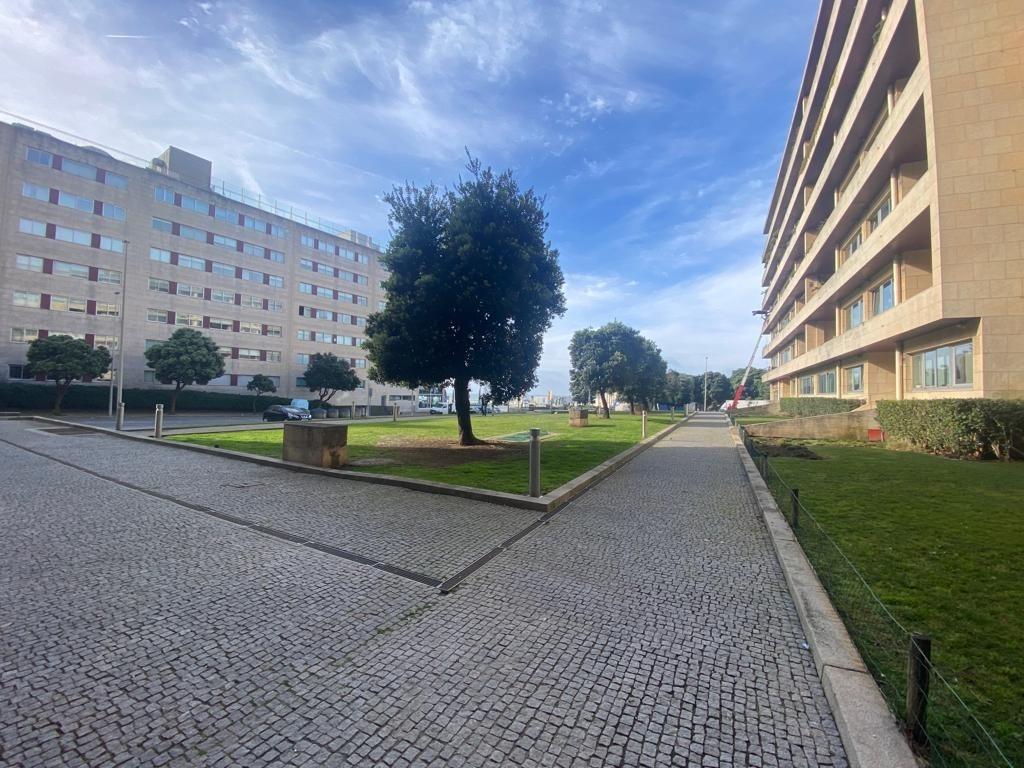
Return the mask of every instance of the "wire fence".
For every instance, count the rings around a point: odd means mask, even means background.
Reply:
[[[748,452],[845,624],[864,661],[893,713],[902,725],[915,752],[930,765],[939,767],[1012,768],[1013,764],[952,683],[931,661],[931,638],[914,632],[900,621],[879,597],[858,569],[800,498],[799,491],[784,480],[760,445],[740,425],[739,433]]]

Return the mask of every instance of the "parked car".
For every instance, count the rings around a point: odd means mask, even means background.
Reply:
[[[310,414],[310,402],[306,399],[292,399],[288,407],[290,407],[303,413]]]
[[[310,411],[283,405],[270,405],[263,413],[262,418],[264,422],[278,421],[305,420],[312,419]]]
[[[433,406],[435,407],[430,407],[429,412],[430,415],[446,415],[448,412],[447,408],[443,409],[438,406]]]

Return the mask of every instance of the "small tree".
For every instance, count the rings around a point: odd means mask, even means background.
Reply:
[[[182,328],[175,331],[167,341],[154,345],[144,352],[148,365],[154,370],[156,380],[163,384],[172,384],[176,386],[171,394],[171,404],[170,413],[175,413],[178,394],[187,386],[194,384],[207,385],[209,381],[222,375],[225,369],[223,356],[215,342],[194,329]]]
[[[98,377],[110,369],[111,355],[105,347],[92,348],[84,340],[74,339],[67,335],[56,335],[34,340],[30,345],[27,352],[27,360],[31,371],[36,374],[44,374],[47,379],[56,382],[56,396],[53,410],[53,414],[60,414],[61,405],[65,395],[75,380]]]
[[[633,381],[636,367],[643,347],[642,338],[636,330],[616,320],[597,329],[589,328],[575,332],[570,343],[570,375],[571,389],[574,396],[581,399],[586,397],[585,393],[596,393],[600,398],[604,418],[610,418],[610,411],[607,401],[607,393],[612,392],[624,393]]]
[[[317,392],[321,404],[325,404],[339,391],[351,391],[356,389],[360,382],[358,377],[352,369],[348,362],[330,353],[313,355],[304,374],[306,384],[310,391]]]
[[[253,406],[253,412],[255,412],[259,395],[266,393],[273,393],[277,391],[276,386],[271,378],[263,374],[255,374],[247,385],[247,389],[254,393]]]

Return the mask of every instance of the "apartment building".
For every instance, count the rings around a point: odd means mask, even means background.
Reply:
[[[181,327],[194,328],[213,338],[226,354],[226,373],[202,390],[242,393],[255,373],[271,376],[283,396],[310,397],[302,376],[312,354],[330,352],[350,361],[364,383],[356,392],[338,394],[332,402],[344,406],[412,405],[414,392],[367,380],[362,344],[368,315],[383,306],[386,271],[379,261],[380,251],[368,236],[340,229],[299,212],[212,180],[212,162],[172,147],[149,163],[131,161],[98,148],[78,145],[26,125],[0,124],[0,380],[36,381],[25,368],[27,345],[34,339],[62,332],[117,351],[124,311],[125,387],[160,387],[146,364],[144,350]]]
[[[833,396],[866,400],[950,397],[1024,397],[1024,37],[1024,3],[1014,0],[823,0],[766,224],[763,283],[770,385],[773,399],[788,396]]]

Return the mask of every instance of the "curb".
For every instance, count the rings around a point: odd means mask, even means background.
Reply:
[[[169,440],[123,431],[40,416],[19,416],[13,420],[28,420],[82,429],[115,437],[228,458],[265,466],[374,484],[398,487],[413,491],[453,496],[508,506],[546,514],[553,512],[591,488],[644,451],[669,435],[688,421],[690,416],[681,417],[678,422],[643,440],[550,492],[537,498],[522,495],[384,474],[368,473],[317,467],[225,449]]]
[[[812,653],[813,660],[835,719],[851,768],[918,768],[918,764],[903,734],[800,545],[733,427],[731,433],[748,480],[761,512]]]

